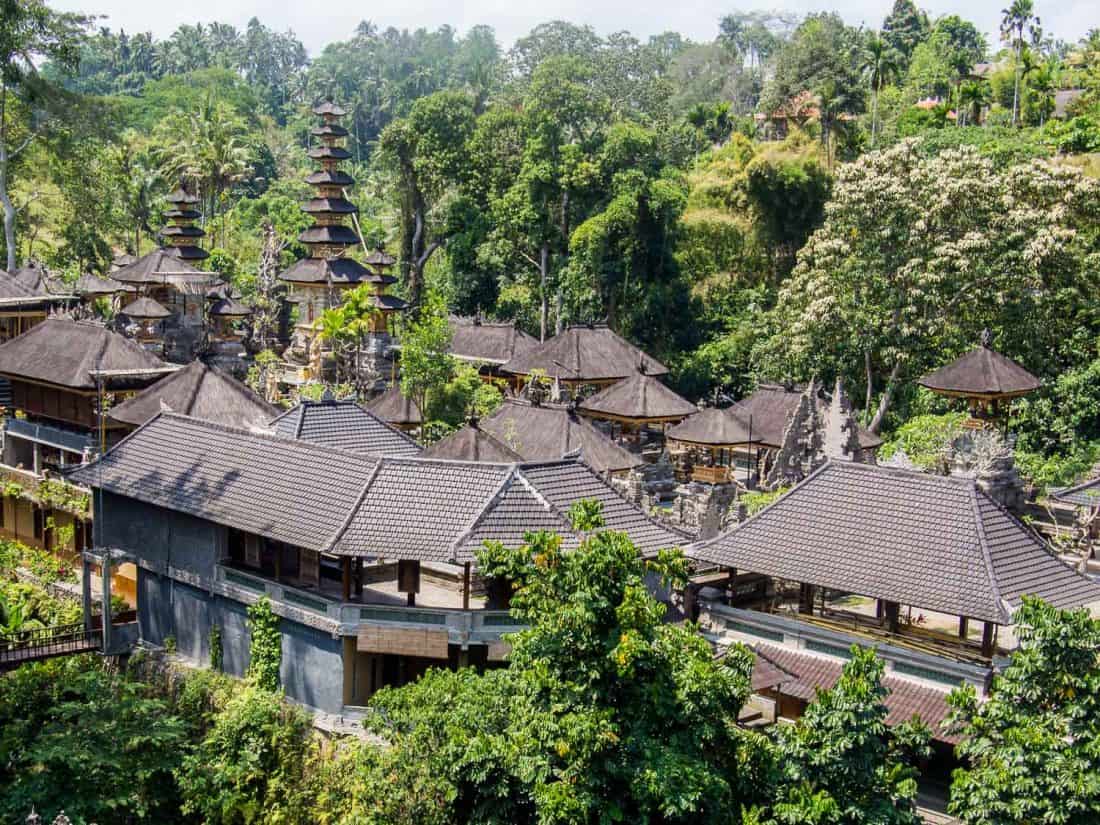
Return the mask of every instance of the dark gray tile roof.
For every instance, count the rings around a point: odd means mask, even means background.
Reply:
[[[361,496],[378,460],[312,444],[263,435],[166,412],[146,423],[95,462],[81,467],[69,476],[74,482],[289,543],[317,551],[326,548]]]
[[[375,458],[302,441],[227,427],[165,412],[142,426],[98,460],[69,474],[74,482],[311,549],[346,555],[459,563],[471,560],[484,539],[495,539],[517,547],[528,530],[551,529],[564,535],[566,546],[576,546],[566,515],[572,502],[589,497],[603,502],[607,527],[627,532],[645,554],[686,542],[687,536],[656,523],[621,497],[589,468],[573,460],[541,465],[496,464],[407,458]]]
[[[452,337],[451,354],[459,359],[500,365],[539,346],[537,340],[516,327],[514,323],[503,323],[485,322],[478,319],[451,317]]]
[[[566,406],[555,404],[534,405],[524,401],[508,400],[489,417],[479,422],[480,428],[488,432],[529,461],[555,461],[580,449],[581,460],[600,472],[612,472],[629,469],[644,463],[641,457],[625,449],[587,420]]]
[[[1040,380],[1014,361],[985,346],[980,346],[947,365],[920,378],[918,383],[932,390],[952,394],[986,395],[991,396],[1014,396],[1026,394],[1039,388]]]
[[[99,324],[58,319],[47,319],[23,334],[0,345],[0,374],[13,379],[27,379],[80,390],[96,390],[96,382],[90,372],[97,370],[168,370],[168,365],[133,341]],[[157,377],[154,373],[145,383],[151,383]]]
[[[829,462],[769,507],[732,530],[688,550],[696,558],[736,568],[955,615],[1006,624],[1025,593],[1039,595],[1061,608],[1100,601],[1100,585],[1082,576],[1056,558],[1029,530],[975,487],[973,479],[946,477],[844,462]]]
[[[419,455],[422,449],[417,443],[353,401],[304,401],[271,421],[274,431],[282,437],[300,439],[363,454],[392,457],[409,457]]]
[[[643,364],[646,373],[652,375],[665,375],[669,371],[664,365],[618,335],[605,324],[571,326],[560,334],[517,356],[502,366],[502,371],[519,375],[529,375],[534,370],[542,370],[547,376],[567,381],[602,381],[626,378],[635,374]]]
[[[622,419],[655,420],[682,419],[699,411],[696,407],[667,387],[656,377],[640,373],[635,374],[615,383],[583,401],[578,408],[585,413]]]
[[[245,428],[263,426],[279,411],[242,383],[219,369],[194,361],[186,367],[161,379],[151,386],[111,409],[109,415],[111,419],[138,427],[162,411],[170,411],[231,426]]]

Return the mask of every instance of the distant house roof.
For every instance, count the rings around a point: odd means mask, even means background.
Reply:
[[[423,423],[423,417],[416,402],[402,394],[399,382],[394,382],[379,396],[366,404],[365,408],[383,421],[396,426],[417,426]]]
[[[747,417],[742,415],[738,407],[722,408],[711,407],[702,410],[667,430],[666,439],[709,447],[726,447],[761,442],[761,436],[751,430]]]
[[[0,269],[0,305],[12,307],[45,307],[61,303],[71,296],[71,292],[58,281],[46,277],[42,271],[35,268],[23,268],[12,275]]]
[[[1100,507],[1100,477],[1096,477],[1074,486],[1052,489],[1049,495],[1056,500],[1079,506],[1090,508]]]
[[[425,457],[433,458],[487,462],[519,462],[524,459],[521,455],[495,436],[481,428],[476,422],[464,426],[426,448],[424,452]]]
[[[338,401],[333,400],[311,401],[305,400],[275,418],[270,424],[275,433],[283,437],[304,440],[357,453],[380,456],[407,457],[419,455],[422,449],[416,442],[352,400]]]
[[[1064,118],[1068,116],[1070,107],[1085,93],[1085,89],[1062,89],[1056,91],[1054,97],[1054,108],[1053,117],[1058,118]]]
[[[519,375],[528,375],[539,369],[549,377],[571,382],[605,381],[626,378],[638,372],[640,364],[648,375],[664,375],[669,372],[664,365],[618,335],[605,324],[570,326],[560,334],[513,358],[501,367],[503,372]]]
[[[639,466],[644,462],[641,457],[625,449],[587,420],[565,405],[549,404],[537,405],[522,401],[507,400],[493,414],[479,422],[480,428],[488,432],[530,461],[554,461],[580,450],[581,461],[599,472],[615,472]]]
[[[213,302],[209,310],[209,315],[214,316],[232,318],[241,318],[249,316],[252,312],[252,308],[238,299],[228,295],[227,296],[219,298]]]
[[[579,539],[569,527],[568,508],[581,498],[603,501],[606,527],[627,532],[646,555],[685,542],[685,535],[653,521],[580,462],[564,461],[541,464],[496,464],[366,456],[303,441],[241,430],[165,412],[149,421],[97,460],[69,474],[77,483],[309,549],[345,555],[460,563],[470,560],[486,538],[519,547],[527,530],[550,529],[566,537],[566,546],[575,546]],[[111,518],[109,507],[96,518]]]
[[[277,413],[277,409],[265,401],[248,387],[227,373],[194,360],[184,368],[165,377],[110,410],[109,417],[118,422],[139,426],[158,414],[167,411],[237,427],[263,426]]]
[[[451,355],[461,360],[498,365],[503,364],[516,357],[527,353],[539,345],[537,340],[516,327],[514,323],[504,323],[486,322],[476,318],[451,317],[452,336]]]
[[[135,287],[115,280],[109,277],[104,278],[91,274],[83,274],[74,285],[73,290],[75,294],[87,297],[105,296],[123,292],[133,292]]]
[[[80,390],[93,390],[98,387],[93,371],[144,373],[143,386],[174,369],[133,341],[96,323],[48,318],[21,335],[0,345],[0,374],[13,379],[23,379]]]
[[[943,367],[920,378],[917,383],[931,390],[947,395],[1009,398],[1027,394],[1039,388],[1041,384],[1038,379],[1015,361],[998,353],[986,345],[982,345]]]
[[[796,385],[789,388],[778,384],[762,383],[751,395],[739,401],[731,408],[738,412],[740,419],[746,423],[751,423],[753,438],[765,446],[775,449],[781,448],[787,423],[799,404],[804,387]],[[882,438],[860,426],[857,434],[860,445],[864,450],[877,448],[882,442]],[[820,410],[828,403],[818,394],[814,400]]]
[[[36,265],[30,265],[18,268],[10,273],[13,280],[30,290],[31,294],[42,295],[60,294],[66,292],[64,285],[58,278],[52,277],[47,271]]]
[[[690,552],[699,559],[744,570],[1005,625],[1025,594],[1034,594],[1061,608],[1100,602],[1100,585],[1082,576],[1053,556],[1039,539],[976,486],[974,479],[938,476],[833,460],[821,467],[776,502],[727,533],[694,546]]]
[[[580,411],[594,416],[641,421],[667,421],[680,420],[698,412],[698,408],[667,387],[656,377],[636,372],[631,376],[615,383],[583,401],[579,406]]]
[[[815,700],[817,690],[831,689],[841,677],[844,663],[833,658],[784,646],[761,643],[753,647],[755,658],[752,679],[754,691],[776,686],[783,694],[809,702]],[[946,700],[950,689],[931,686],[892,674],[883,675],[883,685],[888,692],[884,700],[887,711],[886,723],[891,726],[899,725],[917,716],[930,728],[935,739],[954,744],[958,741],[958,737],[945,733],[941,727],[950,710]]]
[[[154,299],[144,296],[138,298],[121,308],[120,313],[129,317],[140,320],[147,319],[152,320],[170,317],[173,313]]]

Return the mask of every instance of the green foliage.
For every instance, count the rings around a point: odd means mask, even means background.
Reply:
[[[208,640],[209,646],[209,663],[211,668],[216,671],[221,671],[223,667],[223,649],[221,625],[213,622],[210,627]]]
[[[769,817],[761,818],[764,823],[799,825],[810,823],[886,823],[893,825],[919,825],[923,820],[916,810],[917,774],[911,762],[928,755],[928,731],[917,719],[892,728],[886,725],[887,708],[883,702],[888,692],[882,683],[884,665],[871,649],[852,646],[852,656],[833,688],[819,692],[797,724],[774,728],[774,765],[778,775]]]
[[[401,356],[401,390],[404,395],[417,401],[421,411],[428,408],[427,398],[432,394],[439,392],[454,376],[456,360],[449,354],[452,335],[445,304],[439,293],[428,292],[415,318],[404,325],[401,334],[402,347]]]
[[[942,414],[925,414],[912,417],[890,435],[883,443],[879,450],[879,455],[888,460],[899,450],[903,450],[912,463],[919,468],[928,470],[941,468],[947,451],[953,441],[964,432],[963,424],[969,416],[963,412],[953,412]]]
[[[950,811],[968,825],[996,825],[1021,822],[1046,822],[1074,825],[1096,822],[1100,814],[1100,670],[1096,653],[1100,646],[1100,624],[1084,610],[1057,610],[1039,600],[1027,597],[1014,618],[1019,645],[1006,668],[994,679],[990,695],[980,703],[972,687],[954,691],[949,700],[954,709],[953,720],[962,738],[957,752],[968,761],[955,771],[951,789]]]
[[[427,415],[430,420],[442,422],[452,428],[461,427],[469,417],[484,418],[493,413],[503,402],[503,394],[497,383],[483,381],[476,366],[455,360],[451,378],[433,391],[429,397]]]
[[[248,675],[257,687],[265,691],[274,692],[280,690],[280,669],[282,657],[282,638],[279,626],[279,617],[273,612],[269,598],[264,596],[248,608],[248,625],[250,636],[250,657],[248,669]]]
[[[258,684],[251,684],[236,693],[218,714],[209,730],[183,762],[177,775],[185,813],[200,816],[203,822],[219,824],[293,822],[296,797],[302,782],[302,773],[310,742],[310,719],[304,712],[287,704]]]
[[[752,516],[769,506],[785,494],[789,488],[781,488],[783,487],[768,491],[749,491],[744,493],[739,497],[739,501],[746,507],[746,516]]]
[[[62,510],[82,516],[90,515],[91,501],[88,493],[61,480],[51,479],[43,479],[38,482],[34,497],[43,507]]]
[[[6,821],[21,821],[33,807],[49,822],[62,808],[76,822],[174,822],[179,803],[172,777],[186,741],[186,727],[146,686],[102,669],[95,657],[75,657],[26,666],[0,679],[0,816]]]

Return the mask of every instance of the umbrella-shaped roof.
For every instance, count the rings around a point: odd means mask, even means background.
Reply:
[[[637,373],[604,389],[582,402],[579,409],[590,416],[633,421],[678,421],[699,412],[695,406],[664,385],[656,377],[641,373]]]
[[[704,409],[668,430],[666,436],[669,440],[709,447],[728,447],[760,443],[760,434],[752,432],[751,423],[739,408],[733,407],[722,409],[713,407]]]
[[[365,406],[371,412],[379,418],[388,423],[399,426],[419,426],[423,421],[423,416],[417,404],[411,399],[402,394],[398,383],[394,383],[385,392]]]
[[[426,448],[424,456],[430,458],[502,463],[520,462],[524,459],[520,454],[494,435],[481,428],[477,422],[473,421]]]
[[[122,314],[134,319],[143,320],[154,320],[169,317],[173,314],[160,303],[150,297],[140,297],[119,310]]]
[[[946,395],[963,397],[1008,398],[1025,395],[1039,388],[1040,380],[1013,360],[994,351],[988,344],[988,336],[984,336],[982,345],[943,367],[920,378],[917,383],[935,392]]]

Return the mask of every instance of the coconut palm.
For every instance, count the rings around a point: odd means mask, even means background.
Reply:
[[[988,85],[983,81],[978,80],[965,83],[960,86],[958,93],[958,111],[957,116],[959,125],[980,125],[982,108],[989,102],[990,96]]]
[[[872,100],[871,147],[875,146],[877,126],[877,111],[878,97],[882,87],[898,77],[900,72],[900,62],[896,51],[877,33],[872,33],[864,48],[860,67],[871,88]]]
[[[1018,121],[1021,78],[1021,55],[1024,45],[1023,33],[1025,28],[1030,28],[1034,33],[1039,25],[1039,19],[1034,13],[1034,8],[1032,0],[1013,0],[1012,5],[1002,11],[1002,17],[1000,30],[1003,39],[1012,45],[1015,53],[1015,75],[1012,120],[1012,125],[1016,126]]]

